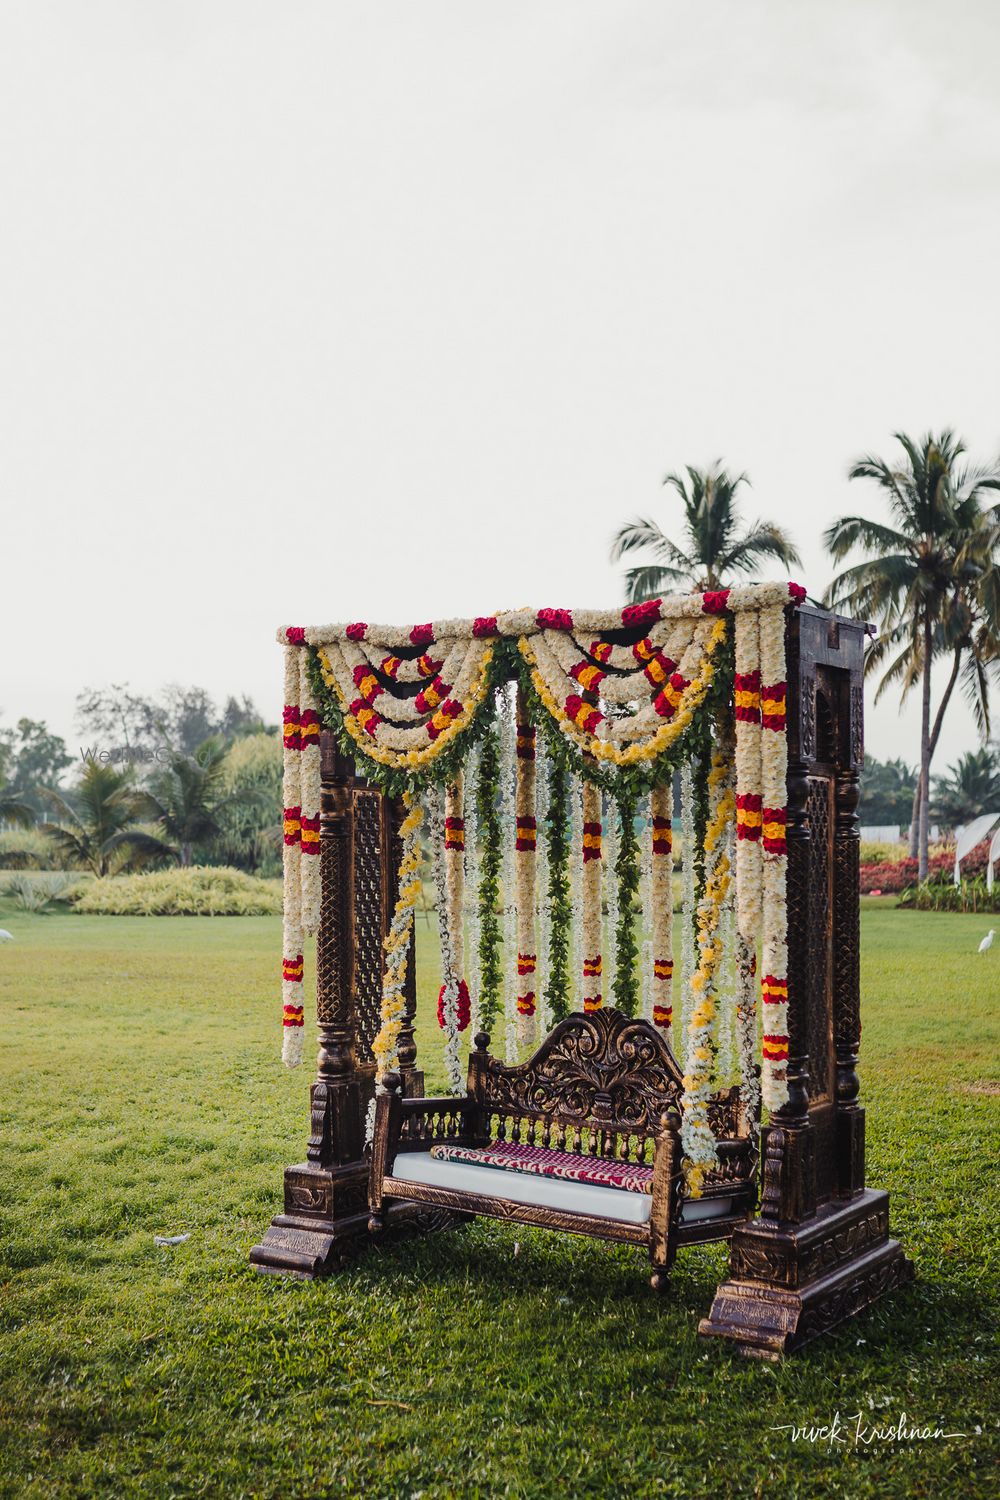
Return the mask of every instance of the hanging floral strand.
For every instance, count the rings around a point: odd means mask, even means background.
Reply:
[[[569,866],[573,835],[569,804],[572,796],[574,807],[579,805],[578,789],[560,762],[554,756],[548,763],[548,819],[546,831],[548,870],[549,947],[548,982],[545,992],[545,1003],[553,1021],[563,1020],[571,1011],[573,989],[571,973],[570,939],[575,930],[579,941],[579,930],[575,918]],[[582,818],[579,833],[582,859]]]
[[[704,838],[705,882],[697,910],[698,963],[691,980],[693,1003],[690,1020],[682,1110],[682,1137],[688,1193],[694,1198],[700,1197],[707,1172],[718,1163],[716,1143],[708,1118],[716,1049],[716,1028],[718,1005],[717,982],[722,950],[720,935],[721,910],[728,894],[731,875],[724,832],[734,810],[734,799],[728,783],[728,763],[722,750],[716,750],[708,777],[708,814]]]
[[[640,920],[642,927],[642,936],[640,962],[641,984],[641,1015],[648,1021],[653,1021],[653,869],[653,838],[651,800],[652,794],[642,801],[642,830],[640,838]]]
[[[446,867],[444,793],[439,786],[427,788],[426,796],[436,898],[442,977],[443,981],[439,998],[438,1018],[445,1035],[444,1061],[451,1093],[461,1093],[463,1083],[458,1044],[458,981],[449,911],[448,872]]]
[[[493,1031],[502,1001],[503,987],[503,969],[501,956],[500,883],[502,860],[501,825],[499,802],[500,792],[500,748],[495,722],[491,722],[484,733],[481,748],[476,790],[480,873],[478,897],[479,926],[480,1004],[479,1024],[488,1032]]]
[[[735,723],[737,849],[736,853],[737,919],[739,931],[749,945],[755,948],[760,931],[762,911],[761,822],[761,709],[760,624],[757,612],[750,612],[737,618],[735,637],[734,715]]]
[[[567,999],[568,1012],[582,1009],[585,990],[582,981],[584,960],[583,899],[584,880],[583,819],[583,784],[581,778],[570,774],[567,791],[570,808],[569,876],[570,922],[570,935],[572,942],[572,962],[570,966]]]
[[[453,962],[454,996],[446,996],[446,985],[442,983],[438,1004],[438,1019],[440,1027],[445,1028],[448,1005],[454,1003],[456,1031],[461,1032],[468,1026],[471,1012],[469,991],[464,972],[464,872],[465,852],[464,775],[460,770],[445,791],[443,839],[446,892],[446,917]]]
[[[472,957],[465,969],[465,976],[469,992],[471,1024],[473,1034],[481,1030],[479,968],[481,932],[479,898],[481,865],[478,820],[480,757],[479,747],[475,746],[470,753],[466,768],[464,805],[465,827],[464,909],[467,932],[467,951]]]
[[[282,961],[283,1029],[282,1059],[286,1066],[295,1067],[302,1063],[304,1015],[303,990],[304,941],[301,918],[301,736],[299,694],[299,649],[286,645],[284,655],[283,762],[283,850],[284,896]]]
[[[787,904],[786,784],[787,778],[785,648],[785,610],[779,606],[760,613],[761,656],[761,715],[763,891],[763,976],[761,990],[763,1005],[763,1056],[762,1087],[764,1104],[773,1112],[788,1101],[787,1070],[788,1053]]]
[[[583,1010],[588,1013],[600,1009],[603,1003],[602,984],[602,833],[600,789],[591,781],[584,779],[582,787],[582,902],[582,956]]]
[[[636,799],[634,794],[623,789],[615,800],[619,828],[615,876],[617,903],[617,921],[615,935],[616,957],[614,992],[616,1007],[628,1016],[636,1016],[639,1004],[639,992],[636,966],[638,947],[636,938],[634,905],[640,882],[639,845],[635,830]]]
[[[680,1061],[686,1066],[692,999],[691,981],[695,965],[694,919],[695,905],[694,795],[692,766],[689,759],[682,763],[680,775],[682,859],[682,897],[680,950],[681,966],[681,1016]]]
[[[535,914],[537,953],[536,987],[539,1000],[539,1022],[542,1035],[546,1035],[552,1026],[552,1013],[547,997],[549,989],[551,920],[548,896],[549,878],[548,863],[549,781],[550,759],[544,735],[536,735],[536,762],[535,766],[536,798],[535,809],[537,836],[535,887]]]
[[[605,876],[603,886],[603,902],[606,907],[606,940],[602,940],[603,970],[603,993],[612,996],[616,994],[617,964],[617,934],[619,922],[619,906],[617,872],[618,868],[619,830],[618,808],[613,797],[609,797],[602,800],[603,827],[602,832],[602,865]]]
[[[669,1030],[673,1020],[673,958],[672,935],[673,895],[672,875],[673,867],[672,832],[672,784],[668,782],[655,787],[651,794],[651,839],[650,907],[652,928],[650,985],[652,996],[652,1020],[660,1029]]]
[[[537,953],[535,911],[537,822],[536,818],[535,727],[530,721],[523,691],[519,687],[516,700],[515,864],[516,868],[517,944],[517,1003],[519,1040],[524,1041],[533,1035],[536,1010],[536,987]]]
[[[423,810],[409,792],[403,798],[407,812],[399,831],[401,842],[401,857],[398,872],[398,893],[389,931],[383,943],[385,956],[383,974],[380,1029],[372,1044],[376,1067],[376,1080],[380,1081],[398,1066],[398,1040],[406,1007],[404,991],[410,943],[412,939],[415,907],[420,895],[421,885],[418,872],[420,863],[419,832],[423,819]]]
[[[516,857],[516,744],[514,710],[509,689],[505,686],[498,695],[500,714],[500,752],[503,908],[503,992],[505,1027],[505,1060],[509,1065],[517,1060],[517,997],[519,984],[517,954],[518,919],[517,914]]]

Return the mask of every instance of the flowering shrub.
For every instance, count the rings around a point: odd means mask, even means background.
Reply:
[[[908,857],[877,864],[862,864],[860,873],[862,894],[879,891],[883,894],[899,894],[917,883],[918,875],[918,860]],[[929,856],[928,880],[951,880],[954,868],[954,847],[940,847]],[[989,840],[984,840],[963,858],[961,867],[963,878],[982,875],[985,871]]]

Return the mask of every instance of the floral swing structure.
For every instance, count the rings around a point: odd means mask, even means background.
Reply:
[[[373,1232],[435,1230],[479,1214],[645,1246],[660,1290],[681,1244],[729,1239],[730,1268],[699,1331],[731,1339],[743,1352],[772,1360],[862,1309],[914,1273],[889,1231],[887,1194],[865,1188],[864,1125],[856,1067],[860,1038],[857,796],[862,747],[864,625],[809,606],[799,585],[772,583],[670,597],[615,611],[527,610],[399,628],[364,624],[284,628],[284,1060],[293,1067],[303,1056],[305,935],[315,933],[319,1057],[306,1162],[285,1169],[285,1205],[250,1258],[258,1270],[313,1278],[338,1268]],[[421,840],[433,867],[443,977],[437,1007],[449,1094],[427,1098],[417,1064],[414,911],[420,895]],[[680,806],[681,912],[674,916],[674,807]],[[462,1032],[474,1038],[466,1073],[461,1066]]]

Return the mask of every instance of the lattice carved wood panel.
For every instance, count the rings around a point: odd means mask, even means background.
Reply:
[[[808,1022],[806,1040],[809,1054],[810,1098],[813,1102],[831,1097],[833,1082],[832,1021],[832,923],[833,781],[823,777],[809,777],[806,808],[810,831],[809,852],[809,903],[810,927],[807,955]]]
[[[383,798],[378,791],[358,789],[354,794],[354,992],[356,1015],[358,1057],[362,1063],[372,1060],[372,1044],[379,1029],[383,963],[383,940],[385,929],[385,893],[382,856],[384,832]]]
[[[325,831],[321,839],[321,918],[317,938],[317,1020],[322,1026],[346,1019],[350,976],[344,969],[348,951],[345,941],[346,917],[344,853],[345,835],[340,831],[332,834]]]

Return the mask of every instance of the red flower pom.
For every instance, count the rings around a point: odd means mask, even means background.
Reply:
[[[347,625],[345,633],[347,638],[352,641],[360,641],[364,639],[367,628],[367,623],[363,622],[356,622]]]
[[[434,638],[433,623],[425,623],[427,624],[416,625],[411,629],[410,636],[411,643],[415,646],[423,646],[432,642]]]
[[[463,979],[459,981],[456,1007],[456,1019],[457,1029],[460,1033],[468,1027],[471,1017],[471,1003],[467,982]],[[444,1001],[445,997],[445,987],[442,983],[439,993],[437,1014],[439,1027],[445,1029]]]
[[[708,591],[703,594],[703,612],[716,615],[724,613],[728,605],[729,589],[718,591]]]
[[[543,630],[549,629],[570,631],[573,625],[571,612],[563,609],[542,609],[537,612],[536,619],[539,628]]]
[[[497,626],[497,620],[495,616],[489,617],[476,617],[473,623],[473,635],[476,639],[495,635],[498,633]]]
[[[303,645],[305,642],[305,631],[304,627],[288,627],[286,630],[286,637],[289,643],[296,645]]]
[[[794,582],[790,581],[788,585],[789,594],[795,606],[799,606],[806,598],[806,589],[802,586]]]
[[[627,606],[622,610],[622,623],[625,627],[638,625],[656,621],[660,618],[660,600],[653,600],[633,605]]]

